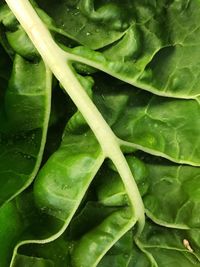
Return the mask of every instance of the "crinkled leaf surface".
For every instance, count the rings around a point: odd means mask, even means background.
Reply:
[[[62,35],[66,35],[76,40],[79,44],[83,44],[85,47],[74,48],[71,52],[79,56],[77,59],[86,64],[91,65],[121,79],[126,82],[130,83],[160,95],[173,96],[181,98],[196,98],[199,94],[200,83],[199,66],[199,20],[200,4],[198,0],[168,1],[163,0],[158,2],[149,0],[147,1],[123,1],[123,4],[118,1],[103,1],[85,0],[75,1],[63,0],[56,3],[49,5],[47,1],[38,1],[38,3],[53,20],[57,27],[63,31]],[[99,49],[98,52],[93,52],[94,50]]]
[[[144,202],[148,212],[147,214],[152,215],[153,220],[155,213],[155,221],[157,220],[164,224],[166,223],[172,224],[176,227],[183,224],[183,228],[199,229],[199,216],[198,214],[200,197],[199,192],[200,173],[200,169],[193,167],[185,165],[177,165],[167,161],[158,161],[152,157],[150,161],[147,159],[146,165],[148,170],[148,174],[147,178],[150,184],[148,192],[144,198]]]
[[[17,199],[6,205],[2,209],[2,219],[0,219],[2,235],[0,243],[9,251],[6,254],[2,251],[1,257],[3,266],[7,266],[10,259],[13,248],[17,241],[29,240],[33,239],[38,240],[46,239],[57,234],[61,230],[66,228],[85,194],[95,174],[98,170],[104,158],[97,142],[91,133],[87,133],[82,136],[66,133],[60,147],[48,160],[39,173],[34,186],[34,195],[32,189],[20,195]],[[10,239],[6,238],[7,242],[3,241],[8,230],[10,233]],[[18,229],[15,236],[11,234],[16,227]],[[10,224],[8,225],[4,222],[10,217]],[[21,258],[16,261],[27,261],[27,259]],[[11,214],[13,209],[16,214]],[[55,168],[55,163],[58,166]]]
[[[125,145],[134,147],[152,154],[164,157],[176,162],[186,163],[199,166],[200,162],[200,145],[199,141],[200,123],[200,108],[199,103],[195,100],[188,100],[165,98],[143,92],[139,90],[120,83],[114,80],[111,81],[107,80],[108,87],[103,83],[97,81],[97,84],[94,96],[94,100],[96,104],[118,137],[127,142]]]
[[[23,267],[27,266],[42,267],[111,267],[151,267],[200,266],[199,204],[200,126],[199,114],[200,72],[199,24],[200,4],[199,0],[166,1],[126,0],[122,2],[117,0],[78,0],[40,1],[31,1],[38,15],[50,32],[47,39],[53,46],[43,42],[47,36],[41,35],[41,28],[36,23],[33,28],[40,38],[33,44],[28,37],[34,38],[33,31],[19,24],[10,9],[0,0],[0,167],[0,266],[5,267]],[[134,176],[146,209],[146,224],[142,233],[138,236],[136,215],[131,208],[131,202],[120,175],[115,161],[105,160],[108,155],[104,145],[112,143],[108,129],[103,141],[99,142],[98,133],[103,129],[93,127],[99,119],[97,115],[92,121],[88,120],[87,112],[80,113],[81,105],[74,106],[69,99],[60,90],[70,92],[65,87],[70,87],[75,93],[79,86],[86,94],[86,109],[94,103],[109,126],[119,149],[125,154],[126,166]],[[53,85],[48,67],[52,69],[60,84],[53,78]],[[51,86],[54,90],[49,124]],[[63,80],[58,78],[55,68],[58,68]],[[26,0],[15,0],[22,4],[22,11]],[[40,57],[40,53],[45,59],[45,65]],[[109,150],[114,150],[115,146],[110,145]],[[38,171],[37,179],[31,184]],[[15,5],[15,1],[5,0]],[[96,129],[93,134],[89,128]],[[61,60],[65,64],[60,68]],[[64,124],[68,121],[64,131]],[[45,152],[42,158],[45,143]]]
[[[126,18],[127,11],[115,6],[116,4],[108,3],[105,8],[101,9],[99,13],[95,11],[92,2],[94,1],[87,1],[92,3],[87,4],[86,1],[75,1],[61,0],[58,5],[55,1],[50,6],[48,1],[37,1],[40,7],[53,19],[54,23],[54,27],[51,27],[53,32],[56,32],[64,36],[71,38],[79,43],[96,50],[97,49],[103,48],[121,39],[125,32],[128,26],[127,21],[130,17]],[[124,17],[124,21],[123,23],[120,21],[121,17]],[[105,30],[105,22],[107,25],[107,30]],[[113,14],[113,11],[118,14]],[[101,25],[101,21],[103,22]]]
[[[171,266],[173,267],[178,265],[176,264],[180,264],[187,267],[194,266],[200,266],[198,259],[199,255],[199,249],[195,250],[195,245],[193,242],[190,231],[178,230],[170,230],[151,223],[147,222],[146,226],[144,230],[143,234],[138,242],[140,248],[144,250],[144,252],[150,253],[152,257],[151,261],[155,264],[156,263],[159,267]],[[194,248],[194,252],[188,250],[184,245],[184,240],[188,241],[193,251]],[[196,232],[197,236],[200,233]]]
[[[184,165],[179,165],[156,157],[152,157],[144,154],[139,155],[142,161],[133,156],[129,156],[127,159],[133,172],[142,196],[143,198],[147,214],[153,221],[159,224],[175,228],[188,229],[199,229],[199,217],[198,213],[199,207],[199,183],[200,171],[199,167],[195,167]],[[100,202],[109,206],[115,205],[116,206],[121,206],[127,204],[126,192],[119,176],[115,170],[104,169],[104,177],[110,177],[110,180],[99,179],[97,186],[97,194]],[[110,181],[113,184],[110,186]]]

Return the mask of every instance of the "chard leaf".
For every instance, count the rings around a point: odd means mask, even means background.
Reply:
[[[35,200],[38,206],[46,213],[62,220],[70,220],[76,210],[89,186],[95,174],[101,165],[104,158],[98,144],[91,133],[87,132],[84,136],[66,134],[59,149],[49,159],[40,172],[36,181],[34,190],[35,194]]]
[[[1,224],[0,233],[0,251],[1,267],[5,267],[9,266],[10,260],[12,257],[13,250],[14,246],[18,240],[19,235],[23,232],[23,226],[21,223],[21,219],[20,214],[19,214],[15,203],[13,201],[3,205],[0,209],[0,226]]]
[[[113,169],[108,163],[108,167],[102,167],[100,174],[96,179],[95,191],[98,198],[98,201],[104,205],[109,206],[113,206],[117,207],[124,206],[128,204],[128,200],[127,198],[126,191],[118,173],[117,173],[116,169]],[[134,156],[127,156],[126,159],[128,163],[130,168],[133,173],[139,189],[141,196],[143,196],[147,193],[149,185],[148,174],[148,170],[144,163],[139,159]]]
[[[161,160],[161,161],[154,158],[151,158],[146,160],[145,164],[148,170],[148,174],[147,178],[149,182],[149,189],[147,193],[144,198],[144,201],[147,212],[147,215],[151,217],[156,222],[163,225],[167,224],[172,225],[176,228],[182,228],[199,229],[200,225],[199,217],[198,213],[200,201],[199,196],[200,168],[184,165],[180,165],[174,164],[168,161]]]
[[[102,259],[98,265],[98,267],[108,267],[112,265],[117,267],[124,266],[129,266],[130,261],[132,257],[133,250],[134,244],[133,246],[132,235],[132,231],[128,232],[117,242],[115,244],[110,250]],[[143,265],[144,267],[146,266],[144,265]]]
[[[20,27],[15,31],[5,33],[9,44],[14,51],[18,54],[28,59],[35,59],[38,55],[37,51],[31,42],[27,35],[21,27]]]
[[[92,267],[97,265],[100,260],[103,256],[114,243],[129,229],[130,229],[131,217],[132,215],[129,209],[120,209],[115,212],[105,219],[103,222],[87,233],[76,243],[72,252],[72,264],[74,267],[83,266],[88,266],[88,264]]]
[[[17,198],[6,204],[0,210],[0,221],[1,229],[0,242],[5,249],[0,251],[0,256],[3,267],[8,265],[11,259],[13,250],[16,245],[11,266],[22,261],[28,261],[30,259],[21,257],[14,259],[17,254],[17,250],[20,244],[31,243],[45,243],[54,240],[62,234],[69,224],[96,173],[104,160],[104,156],[96,140],[93,136],[91,132],[86,133],[83,135],[72,135],[68,132],[66,132],[60,147],[48,160],[40,171],[35,182],[34,190],[31,188],[18,196]],[[10,223],[8,226],[4,221],[10,218]],[[17,228],[16,235],[12,235],[12,231]],[[4,243],[5,234],[9,236]],[[13,209],[16,213],[11,213]],[[82,167],[79,166],[82,161]]]
[[[74,0],[51,1],[5,0],[9,7],[0,0],[0,42],[11,59],[15,57],[12,74],[10,79],[10,65],[5,72],[3,65],[10,61],[4,53],[0,65],[0,84],[2,91],[0,95],[0,152],[3,160],[0,161],[0,171],[3,175],[0,197],[2,204],[0,211],[0,259],[2,267],[29,266],[104,267],[108,266],[119,267],[143,266],[147,267],[200,266],[199,241],[200,243],[198,210],[199,204],[199,98],[199,22],[200,4],[198,0],[168,1],[126,0],[122,3],[117,0]],[[69,95],[75,106],[63,97],[67,107],[60,113],[55,106],[63,105],[57,98],[53,101],[48,139],[43,159],[43,153],[50,108],[49,93],[47,89],[51,87],[51,76],[49,68],[55,76],[54,85],[57,91],[59,82],[63,91]],[[61,137],[65,115],[67,120],[71,116],[64,131],[62,142]],[[52,146],[48,143],[52,136],[56,138]],[[35,182],[30,185],[38,171],[41,167]],[[30,138],[34,132],[34,140]],[[57,125],[61,128],[56,132]],[[22,192],[29,185],[27,190]]]
[[[199,103],[195,100],[189,100],[166,98],[150,94],[131,87],[114,80],[109,81],[107,77],[102,76],[96,80],[96,87],[93,98],[97,106],[118,137],[123,140],[122,145],[136,148],[151,154],[167,158],[176,162],[199,166],[200,145],[199,142],[200,122],[199,118],[200,114],[200,108]],[[105,78],[107,82],[107,87],[105,84]]]
[[[13,259],[12,266],[23,260],[28,262],[37,261],[37,259],[32,259],[22,257],[20,253],[27,255],[26,248],[27,244],[35,243],[45,243],[53,240],[63,233],[71,220],[85,193],[95,174],[101,165],[104,158],[98,144],[90,132],[81,135],[72,135],[68,132],[65,132],[61,146],[49,159],[39,173],[34,186],[34,195],[28,192],[21,195],[18,199],[17,204],[20,216],[20,222],[26,231],[17,238],[22,241],[15,249],[19,247],[19,251]],[[95,266],[114,243],[135,224],[136,220],[134,218],[130,208],[125,207],[117,209],[109,208],[110,210],[100,213],[99,225],[95,219],[92,229],[87,229],[88,223],[86,225],[86,232],[81,234],[80,238],[75,243],[71,256],[72,266],[79,266],[80,264],[87,266],[89,260],[91,266]],[[85,217],[84,212],[77,222],[75,228],[81,228],[78,225],[82,224]],[[83,252],[91,249],[90,258],[82,258]],[[91,215],[95,213],[93,209],[92,213],[89,205],[89,224],[91,227]],[[97,213],[102,210],[97,207],[95,208]],[[44,257],[36,253],[34,257]],[[83,165],[79,168],[81,160]],[[37,207],[33,206],[35,201]],[[82,174],[85,168],[85,175]],[[72,219],[72,226],[75,221]],[[48,227],[45,226],[48,221]],[[89,163],[91,167],[88,169]],[[100,218],[104,214],[104,218]]]
[[[34,267],[54,267],[55,265],[49,260],[33,257],[30,257],[22,255],[17,255],[17,257],[16,258],[13,266],[18,267],[23,267],[27,266]]]
[[[119,1],[112,1],[108,3],[105,1],[101,1],[97,4],[92,0],[84,0],[73,2],[64,0],[50,5],[43,1],[38,1],[39,5],[54,19],[55,23],[65,31],[64,35],[76,40],[80,45],[72,49],[65,48],[68,52],[74,54],[71,58],[84,64],[92,66],[124,81],[131,84],[159,95],[181,98],[196,98],[199,94],[199,66],[198,62],[199,54],[199,20],[198,20],[200,5],[198,0],[193,0],[188,3],[188,0],[171,2],[167,2],[163,0],[158,3],[154,1],[124,1],[122,6]],[[114,39],[112,33],[116,28],[118,24],[118,34],[114,31]],[[95,23],[95,28],[91,27]]]
[[[126,157],[133,172],[143,199],[146,211],[146,215],[152,219],[156,224],[179,229],[199,229],[200,225],[198,212],[199,208],[199,183],[200,171],[199,167],[175,164],[169,161],[143,154],[137,155],[143,160],[141,161],[133,156]],[[122,206],[127,204],[126,191],[117,172],[116,171],[104,169],[104,177],[109,177],[109,180],[101,179],[98,180],[96,187],[98,199],[100,202],[109,206],[115,205],[116,206]]]
[[[78,210],[71,222],[67,233],[70,240],[77,240],[79,239],[93,228],[97,226],[110,215],[118,210],[118,207],[113,206],[103,205],[97,201],[93,194],[91,198],[89,191],[86,197],[86,198],[82,204],[82,206],[80,210]],[[101,169],[99,172],[101,173]]]
[[[1,93],[3,89],[4,90],[5,90],[7,83],[9,79],[11,68],[11,61],[1,45],[0,46],[0,52],[1,56],[0,67],[0,71],[1,87]]]
[[[1,205],[23,190],[25,188],[32,182],[39,168],[41,162],[46,136],[50,110],[51,74],[41,61],[38,63],[30,63],[17,55],[13,64],[12,73],[5,91],[2,104],[0,107],[0,155],[1,159],[0,164],[0,203]]]
[[[167,158],[178,163],[184,163],[196,166],[200,166],[199,157],[200,151],[199,138],[200,126],[199,122],[200,107],[197,101],[193,100],[182,100],[163,98],[157,96],[147,95],[139,92],[135,94],[132,94],[122,115],[118,118],[117,122],[113,125],[113,129],[121,139],[131,144],[137,148],[151,154]],[[193,138],[193,142],[191,144],[191,138]]]
[[[199,256],[199,251],[195,251],[195,247],[192,239],[191,238],[191,234],[190,230],[175,230],[166,228],[147,222],[143,233],[139,240],[136,241],[136,242],[140,249],[150,257],[154,263],[153,267],[154,266],[165,267],[170,266],[174,267],[180,264],[187,267],[198,266],[200,265],[198,260]],[[190,249],[185,245],[189,243]],[[195,233],[198,234],[198,232]]]
[[[128,26],[125,21],[123,23],[119,20],[122,12],[119,7],[115,7],[115,4],[108,4],[100,12],[106,14],[107,12],[107,16],[111,18],[104,21],[103,14],[99,18],[94,19],[91,11],[87,9],[92,9],[93,1],[89,4],[92,7],[87,7],[87,1],[79,1],[63,0],[59,2],[59,4],[52,2],[50,6],[48,1],[42,1],[38,0],[37,2],[42,9],[53,19],[54,23],[54,27],[51,27],[52,31],[58,33],[62,35],[70,38],[76,41],[93,49],[99,49],[109,45],[118,40],[123,36],[125,31]],[[115,27],[110,26],[110,22],[113,24],[120,24]],[[110,29],[109,28],[107,22],[109,20]],[[120,13],[116,14],[117,18],[113,12]],[[107,29],[105,32],[105,22]],[[99,23],[100,20],[103,23]],[[124,23],[124,27],[122,24]]]
[[[13,263],[13,267],[17,267],[18,265],[23,267],[27,266],[31,266],[32,263],[34,267],[36,266],[41,267],[45,266],[58,267],[62,266],[65,267],[69,267],[70,265],[70,261],[69,252],[71,244],[65,239],[65,236],[63,236],[52,242],[44,244],[31,244],[25,245],[19,249],[19,253],[17,254]]]
[[[83,85],[76,75],[74,70],[69,63],[70,58],[65,58],[66,54],[60,49],[52,38],[48,30],[44,25],[31,5],[28,1],[20,0],[16,9],[16,3],[12,2],[7,2],[11,8],[15,10],[14,13],[27,33],[29,37],[46,63],[46,64],[51,66],[52,71],[61,84],[63,88],[69,95],[89,125],[100,145],[103,153],[105,155],[111,159],[116,167],[124,183],[135,216],[139,223],[138,232],[141,232],[144,225],[144,210],[142,201],[136,184],[134,180],[130,169],[125,159],[115,135],[114,134],[96,107],[83,87]],[[37,25],[40,29],[38,32],[33,25]],[[55,64],[55,57],[57,62],[59,64]],[[28,21],[24,18],[27,17]],[[107,142],[105,139],[107,136]],[[67,61],[67,65],[65,61]]]

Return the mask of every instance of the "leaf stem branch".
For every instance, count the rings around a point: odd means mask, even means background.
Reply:
[[[115,165],[122,179],[134,211],[133,217],[137,218],[139,223],[138,232],[139,234],[141,232],[144,226],[145,220],[143,203],[137,186],[131,172],[126,160],[120,148],[120,146],[116,137],[106,122],[77,79],[70,63],[70,57],[68,58],[66,53],[56,44],[47,28],[45,26],[28,0],[6,0],[8,5],[26,32],[40,54],[44,61],[49,67],[54,75],[60,82],[79,110],[82,114],[95,135],[106,157],[110,158]]]

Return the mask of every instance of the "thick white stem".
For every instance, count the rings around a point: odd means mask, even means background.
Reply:
[[[69,63],[70,57],[67,57],[67,53],[62,50],[58,46],[54,41],[50,33],[37,14],[31,5],[28,0],[6,0],[6,2],[28,35],[45,62],[49,67],[55,76],[60,82],[79,110],[82,114],[98,140],[106,157],[109,157],[115,165],[122,179],[131,203],[133,207],[135,215],[139,222],[139,231],[142,231],[145,219],[144,216],[144,209],[142,200],[138,189],[129,167],[121,150],[116,137],[106,122],[77,79]]]

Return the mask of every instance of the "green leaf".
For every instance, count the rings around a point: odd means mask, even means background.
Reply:
[[[104,14],[109,12],[110,16],[109,24],[107,24],[107,21],[103,21],[100,17],[96,19],[91,19],[92,14],[87,9],[87,1],[79,1],[63,0],[59,2],[59,4],[52,2],[50,6],[48,1],[36,1],[42,9],[55,21],[54,26],[51,31],[59,33],[93,49],[97,49],[102,48],[118,40],[123,36],[127,27],[125,24],[125,30],[123,25],[116,27],[111,27],[110,22],[116,23],[117,18],[113,22],[113,12],[121,12],[120,8],[116,8],[115,4],[107,5],[104,10]],[[98,23],[100,19],[102,23]],[[119,24],[123,24],[119,20]],[[120,14],[115,14],[120,17]],[[107,30],[104,30],[106,26]]]
[[[131,217],[133,216],[130,211],[130,209],[124,208],[114,212],[104,220],[98,225],[83,236],[75,245],[72,252],[72,266],[76,267],[81,266],[85,267],[86,266],[97,266],[98,263],[111,246],[114,245],[119,238],[130,229],[131,221],[132,221]],[[132,222],[132,226],[134,225]]]
[[[113,129],[118,137],[131,144],[135,145],[135,147],[148,153],[163,157],[179,163],[184,163],[196,166],[200,166],[199,157],[200,150],[199,139],[200,126],[199,121],[200,107],[198,102],[194,100],[181,100],[166,98],[162,98],[157,96],[147,95],[143,93],[137,92],[135,94],[131,94],[126,106],[121,115],[113,126]],[[194,142],[190,142],[192,138]]]
[[[7,83],[8,80],[10,75],[11,69],[11,61],[8,56],[5,52],[2,46],[0,44],[0,52],[1,56],[0,67],[0,72],[1,86],[0,84],[1,88],[1,92],[3,90],[5,90]]]
[[[94,176],[98,170],[104,158],[98,144],[91,133],[89,132],[82,135],[71,135],[66,133],[63,139],[61,146],[58,151],[53,154],[40,172],[36,181],[34,190],[36,203],[43,211],[62,220],[69,220],[73,215],[81,201],[91,182]]]
[[[150,158],[146,157],[145,164],[148,170],[148,174],[147,178],[149,183],[149,189],[147,193],[144,197],[144,203],[147,211],[147,215],[151,217],[151,219],[158,223],[163,225],[167,224],[172,225],[177,228],[184,228],[199,229],[200,225],[199,217],[198,212],[200,203],[199,190],[199,186],[200,168],[184,165],[180,165],[174,164],[168,161],[156,159],[157,158]]]
[[[95,190],[98,198],[98,201],[104,205],[109,206],[124,206],[128,204],[128,200],[127,196],[126,191],[119,175],[116,170],[117,169],[113,169],[113,165],[109,166],[109,168],[106,166],[102,168],[100,173],[99,174],[96,179],[96,186]],[[141,196],[143,196],[147,193],[149,185],[149,182],[147,178],[148,176],[148,170],[144,163],[137,158],[133,156],[127,156],[126,159],[133,174],[139,188]]]
[[[27,266],[34,267],[54,267],[55,265],[49,260],[42,259],[34,257],[30,257],[22,255],[17,255],[17,256],[13,264],[14,267],[23,267]]]
[[[114,212],[118,210],[118,207],[106,206],[96,201],[95,202],[96,198],[95,198],[91,200],[89,196],[89,191],[87,197],[82,204],[83,206],[81,210],[78,210],[71,222],[70,224],[68,236],[71,240],[75,240],[79,239],[91,229],[94,228]],[[86,203],[84,206],[85,201]]]
[[[5,205],[5,211],[0,209],[2,213],[2,220],[0,217],[0,222],[2,234],[0,237],[0,242],[7,250],[7,254],[1,249],[2,254],[0,256],[2,263],[6,267],[10,259],[13,248],[22,241],[29,244],[33,239],[40,243],[40,240],[44,240],[43,243],[47,243],[46,239],[54,239],[54,235],[60,234],[66,229],[89,186],[104,159],[102,152],[97,142],[93,137],[92,133],[88,132],[83,135],[72,135],[65,133],[61,146],[48,160],[39,173],[35,182],[34,191],[31,188],[18,196],[18,198]],[[20,228],[16,232],[16,236],[11,234],[6,243],[2,241],[9,229],[15,229],[16,227]],[[15,216],[12,220],[10,209],[12,208],[16,212]],[[10,220],[10,226],[5,223],[5,218]],[[9,216],[5,216],[8,209]],[[57,166],[55,169],[55,163]],[[80,168],[81,161],[82,163]]]
[[[100,267],[110,267],[111,265],[117,267],[125,266],[129,266],[130,261],[132,257],[133,249],[133,244],[132,237],[133,239],[132,233],[133,232],[129,231],[117,242],[115,244],[103,258],[97,266]],[[142,265],[142,266],[146,267],[143,265]]]
[[[13,248],[18,239],[19,235],[22,233],[23,229],[23,225],[21,224],[21,220],[20,215],[18,212],[15,202],[6,203],[6,204],[0,208],[0,223],[1,227],[0,228],[0,251],[1,267],[5,267],[9,266],[9,263],[12,256]]]
[[[198,259],[199,255],[199,251],[195,250],[196,247],[193,244],[190,231],[182,230],[176,230],[163,227],[147,222],[143,233],[139,241],[136,242],[143,251],[145,253],[150,257],[152,262],[154,262],[154,266],[165,267],[170,266],[174,267],[180,264],[185,267],[200,266],[199,260]],[[191,248],[186,247],[187,242]],[[195,233],[199,235],[198,231]]]
[[[147,216],[151,218],[156,223],[164,226],[183,229],[199,229],[200,227],[199,217],[198,213],[200,200],[199,193],[199,186],[200,168],[186,165],[179,165],[163,159],[140,153],[137,155],[143,160],[141,161],[132,155],[126,158],[132,170],[143,198]],[[98,177],[96,184],[96,192],[99,202],[109,206],[122,206],[128,203],[125,189],[118,173],[117,173],[105,168],[101,171],[104,175],[102,177]]]
[[[29,244],[22,247],[20,247],[19,252],[16,256],[14,262],[12,266],[17,267],[18,265],[21,266],[31,266],[32,263],[34,267],[44,266],[47,267],[51,266],[56,267],[64,266],[62,267],[69,267],[70,265],[69,249],[71,244],[67,241],[65,240],[63,236],[50,243],[42,244]]]
[[[200,4],[198,0],[189,1],[185,0],[183,1],[175,1],[168,5],[166,12],[167,12],[166,19],[168,20],[165,22],[167,30],[166,35],[169,40],[167,46],[159,49],[154,56],[149,64],[146,66],[144,74],[141,75],[140,80],[146,82],[151,81],[152,86],[159,88],[160,92],[171,92],[175,95],[195,97],[195,96],[199,95],[199,68],[195,62],[199,62],[193,59],[199,57],[199,23],[198,18],[200,10]]]
[[[18,54],[28,59],[36,59],[34,58],[39,56],[38,55],[37,51],[31,42],[27,35],[21,27],[19,27],[16,31],[12,32],[10,32],[10,31],[6,33],[7,41],[8,39],[9,44],[14,51]]]
[[[199,166],[199,156],[200,150],[199,141],[200,123],[199,125],[200,108],[199,103],[195,100],[188,100],[159,97],[149,93],[143,92],[126,84],[113,80],[109,80],[107,76],[98,76],[95,82],[94,101],[97,106],[118,137],[123,140],[122,145],[126,147],[132,147],[154,155],[161,156],[176,162]]]
[[[0,107],[0,175],[0,239],[0,260],[2,267],[25,266],[108,267],[137,267],[200,266],[199,203],[199,157],[200,153],[199,140],[200,127],[199,120],[199,83],[199,24],[200,4],[198,0],[167,1],[131,0],[120,1],[116,0],[71,0],[49,1],[8,0],[0,2]],[[54,88],[50,120],[50,86]],[[58,97],[59,85],[69,98],[62,94]],[[49,68],[55,77],[51,86],[51,75]],[[61,142],[61,137],[66,120],[67,122]],[[38,177],[33,181],[38,171]],[[12,73],[11,67],[14,58]]]
[[[124,1],[122,6],[119,1],[101,1],[97,4],[93,1],[85,0],[73,2],[65,0],[50,5],[42,1],[38,1],[39,5],[52,17],[59,28],[64,29],[64,33],[60,33],[76,40],[80,44],[85,46],[66,50],[75,55],[73,60],[92,66],[126,82],[159,95],[176,97],[181,98],[196,98],[199,94],[199,67],[198,60],[192,60],[199,57],[199,23],[198,19],[200,7],[199,0],[194,0],[189,3],[188,0],[171,2],[167,3],[163,0],[158,3],[154,1]],[[98,52],[93,50],[99,49]]]
[[[46,138],[50,109],[51,74],[45,67],[43,62],[35,63],[36,64],[28,62],[19,56],[16,56],[13,66],[12,74],[9,80],[8,88],[5,91],[4,102],[0,108],[0,155],[1,159],[0,164],[0,201],[1,205],[6,201],[12,198],[30,184],[34,178],[39,168],[42,158],[43,151]]]

